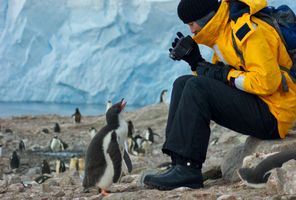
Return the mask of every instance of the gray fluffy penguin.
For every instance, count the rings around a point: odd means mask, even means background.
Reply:
[[[106,119],[107,123],[95,136],[91,141],[89,145],[86,153],[85,164],[85,175],[83,181],[84,192],[87,192],[89,187],[98,186],[103,195],[108,195],[107,191],[110,186],[114,183],[118,182],[122,174],[123,170],[127,168],[128,172],[131,172],[132,168],[132,164],[130,159],[124,147],[125,140],[127,139],[128,127],[126,121],[123,119],[122,112],[126,104],[126,102],[122,99],[121,101],[115,104],[109,108],[106,114]]]

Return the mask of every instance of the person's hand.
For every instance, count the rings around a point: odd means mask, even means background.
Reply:
[[[169,49],[170,53],[170,57],[174,60],[181,60],[181,59],[185,61],[191,66],[191,70],[194,71],[195,71],[197,64],[198,63],[204,61],[204,60],[201,55],[200,52],[199,48],[197,44],[189,35],[185,37],[184,36],[180,31],[179,33],[178,31],[177,36],[172,44],[172,48]]]
[[[229,65],[226,65],[222,63],[214,64],[207,62],[201,62],[197,65],[199,66],[196,68],[197,75],[201,75],[218,80],[224,83],[228,83],[227,77],[229,72],[231,68]]]

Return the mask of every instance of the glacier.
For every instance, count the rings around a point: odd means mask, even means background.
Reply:
[[[124,97],[130,105],[146,105],[159,102],[159,93],[164,89],[171,91],[173,81],[180,75],[190,73],[190,69],[185,62],[175,62],[168,57],[168,51],[177,31],[182,31],[185,35],[190,33],[187,27],[178,18],[176,10],[178,1],[174,0],[46,0],[0,0],[0,102],[44,102],[67,103],[104,104],[109,100],[117,101]],[[296,8],[294,0],[269,0],[269,5],[276,6],[282,4],[288,4],[295,12]],[[201,51],[206,60],[210,60],[212,55],[211,49],[201,45]]]

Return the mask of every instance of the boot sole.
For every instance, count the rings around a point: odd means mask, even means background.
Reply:
[[[160,185],[158,185],[152,184],[148,182],[149,183],[145,182],[147,183],[143,182],[148,186],[149,189],[157,188],[156,189],[164,191],[168,190],[172,190],[180,187],[187,187],[192,189],[196,189],[203,188],[203,184],[189,184],[176,187],[158,186]]]

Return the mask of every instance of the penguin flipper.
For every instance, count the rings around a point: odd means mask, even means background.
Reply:
[[[121,175],[122,168],[122,157],[121,152],[119,146],[119,144],[117,140],[117,136],[116,132],[113,131],[111,136],[111,140],[109,146],[107,150],[107,152],[110,156],[111,159],[113,163],[114,169],[113,183],[119,182],[118,181]]]
[[[130,158],[127,152],[125,151],[127,150],[124,150],[124,154],[123,157],[126,165],[129,173],[131,173],[132,169],[132,163]]]

